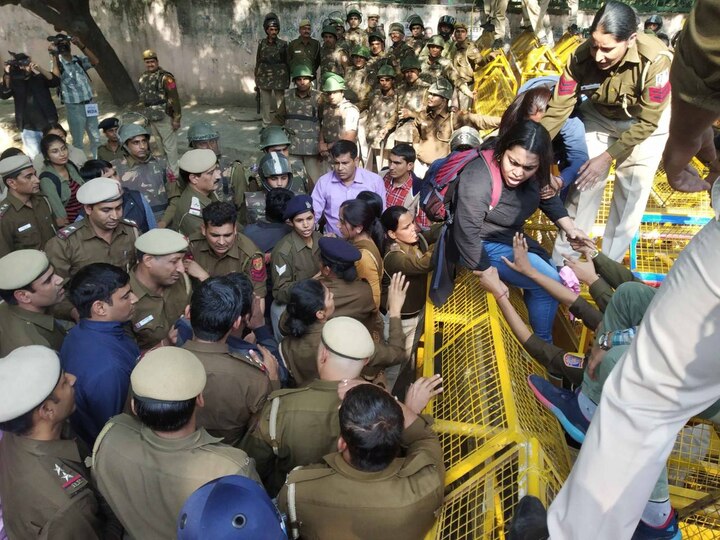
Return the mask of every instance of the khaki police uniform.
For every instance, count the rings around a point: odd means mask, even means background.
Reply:
[[[405,457],[397,457],[385,470],[374,472],[363,472],[349,465],[338,452],[326,455],[321,464],[302,467],[291,472],[278,497],[279,508],[288,516],[291,528],[296,529],[302,538],[334,538],[338,531],[345,531],[345,537],[364,538],[386,538],[415,540],[424,536],[435,521],[435,513],[442,504],[444,488],[444,472],[442,452],[437,436],[429,428],[424,418],[419,418],[403,432],[403,444],[407,446]]]
[[[0,257],[19,249],[32,249],[43,250],[47,241],[55,235],[55,217],[47,200],[44,196],[38,194],[30,195],[28,202],[23,202],[9,191],[6,198],[0,205]]]
[[[302,238],[296,233],[292,231],[277,243],[271,254],[271,271],[273,287],[273,298],[276,303],[287,304],[290,296],[290,287],[296,282],[314,277],[321,268],[319,241],[322,236],[317,230],[312,235],[312,246],[307,246]]]
[[[4,356],[19,347],[30,345],[41,345],[46,346],[56,351],[60,350],[66,331],[52,315],[28,311],[18,306],[12,306],[3,302],[0,306],[0,356]]]
[[[227,252],[220,257],[214,252],[203,235],[198,232],[190,237],[190,251],[194,259],[211,277],[224,275],[234,272],[240,272],[246,274],[252,281],[255,295],[261,298],[265,297],[267,293],[266,282],[266,268],[264,260],[264,255],[252,241],[242,233],[237,233],[234,244]]]
[[[473,88],[475,70],[484,65],[487,61],[471,40],[467,39],[462,42],[455,42],[454,46],[451,52],[451,64],[454,70],[458,73],[459,77],[469,88]],[[473,99],[463,93],[458,93],[458,101],[459,109],[464,110],[471,110]]]
[[[321,333],[325,322],[317,321],[309,326],[305,334],[300,337],[294,337],[286,328],[287,315],[285,312],[280,319],[280,330],[284,336],[279,345],[279,350],[283,360],[292,375],[295,382],[298,387],[304,386],[319,376],[317,368],[318,347],[321,341]]]
[[[288,43],[288,63],[291,73],[293,67],[299,64],[303,64],[309,67],[315,75],[320,65],[320,53],[321,45],[319,41],[310,37],[307,43],[303,42],[302,38],[298,37]]]
[[[378,328],[378,313],[373,298],[372,290],[367,281],[360,279],[350,282],[337,277],[321,276],[318,280],[332,292],[334,296],[335,310],[332,317],[345,316],[353,318],[363,323],[376,339]]]
[[[202,214],[202,210],[211,203],[218,200],[214,191],[207,196],[197,191],[191,186],[187,186],[177,201],[175,217],[170,227],[184,235],[189,236],[199,231],[203,223]]]
[[[414,126],[414,116],[418,114],[425,109],[427,94],[430,85],[419,78],[412,84],[404,82],[397,87],[398,102],[396,110],[386,124],[385,129],[388,132],[395,128],[394,137],[396,143],[403,142],[413,144],[417,135]],[[413,115],[413,116],[400,119],[399,114],[403,109],[408,109]]]
[[[261,112],[263,125],[267,126],[271,123],[281,101],[284,91],[289,85],[288,43],[281,39],[277,38],[272,42],[267,38],[263,38],[258,44],[255,67],[255,84],[260,91],[261,99]]]
[[[98,159],[104,160],[110,162],[112,162],[116,160],[120,160],[124,158],[124,153],[121,144],[114,150],[110,149],[107,143],[98,147]]]
[[[297,466],[321,462],[323,456],[336,450],[339,431],[338,409],[340,405],[338,394],[338,381],[328,381],[313,379],[303,388],[278,390],[272,393],[263,408],[255,428],[248,432],[240,446],[255,460],[257,470],[271,496],[275,496],[283,485],[288,473]],[[317,357],[317,344],[315,353]]]
[[[207,382],[203,391],[204,407],[197,409],[197,425],[206,429],[210,435],[220,438],[226,444],[236,446],[245,434],[253,418],[260,413],[274,386],[279,387],[279,381],[270,381],[263,363],[254,361],[248,354],[230,352],[226,343],[205,343],[194,341],[187,341],[182,347],[192,352],[203,363],[207,376]]]
[[[581,93],[589,98],[579,107],[584,121],[589,156],[595,157],[606,151],[617,162],[611,211],[604,231],[603,250],[613,260],[621,260],[640,224],[652,186],[663,148],[668,137],[670,90],[669,74],[671,55],[663,43],[652,36],[638,33],[636,44],[628,49],[618,66],[608,71],[599,70],[591,54],[590,41],[581,44],[571,56],[557,85],[547,111],[541,122],[554,137],[572,112]],[[588,232],[592,230],[605,187],[608,171],[604,171],[595,187],[581,192],[571,186],[565,206],[578,228]],[[552,258],[561,264],[562,254],[572,252],[563,232],[560,232]]]

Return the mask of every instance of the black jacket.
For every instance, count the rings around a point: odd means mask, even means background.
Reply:
[[[50,93],[49,88],[58,87],[61,80],[55,75],[49,80],[42,75],[32,73],[29,78],[11,73],[9,86],[5,85],[9,75],[4,75],[0,90],[0,99],[15,98],[15,114],[16,124],[19,130],[23,130],[27,100],[29,95],[34,96],[34,103],[39,109],[41,114],[49,123],[58,121],[58,114]]]

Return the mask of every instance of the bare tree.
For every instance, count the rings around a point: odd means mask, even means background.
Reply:
[[[97,72],[105,84],[114,102],[119,105],[123,105],[137,102],[138,96],[135,86],[126,69],[112,47],[95,21],[90,11],[89,0],[0,0],[0,6],[9,5],[18,5],[34,13],[59,30],[65,31],[71,35],[79,37],[84,44],[94,52],[100,62],[96,67]]]

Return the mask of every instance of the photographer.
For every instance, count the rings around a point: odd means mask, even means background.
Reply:
[[[84,151],[83,142],[84,133],[87,132],[90,143],[90,152],[93,158],[97,158],[97,151],[100,141],[98,122],[98,106],[93,97],[93,91],[90,78],[87,71],[97,65],[99,61],[92,51],[85,46],[79,38],[60,34],[47,37],[51,43],[48,48],[52,58],[52,73],[60,79],[61,98],[66,107],[67,119],[72,138],[73,146]],[[71,55],[71,44],[77,46],[86,56]]]
[[[23,53],[11,53],[12,59],[5,63],[4,72],[0,89],[0,99],[8,99],[13,96],[15,100],[15,116],[17,128],[21,131],[22,139],[26,154],[32,158],[40,152],[39,144],[42,137],[42,130],[47,124],[58,121],[58,114],[50,93],[49,88],[59,86],[60,82],[59,78],[36,64],[30,57]]]

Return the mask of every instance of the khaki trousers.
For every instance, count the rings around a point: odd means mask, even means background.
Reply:
[[[522,8],[524,17],[531,27],[539,40],[548,39],[548,34],[546,31],[546,27],[550,27],[549,17],[546,14],[549,3],[549,0],[522,0]],[[552,34],[550,31],[550,37]]]
[[[602,539],[630,539],[654,486],[673,447],[676,436],[688,420],[714,404],[720,395],[720,373],[718,355],[720,348],[720,276],[720,223],[716,218],[707,224],[693,239],[677,260],[647,310],[635,339],[606,380],[598,409],[594,416],[576,462],[565,484],[549,509],[548,524],[552,540],[595,538]],[[714,208],[720,208],[720,182],[713,187]]]
[[[179,175],[177,141],[177,133],[172,126],[172,121],[170,117],[165,115],[162,121],[157,121],[149,122],[150,129],[160,152],[166,157],[169,167],[177,177]]]
[[[506,14],[509,0],[490,0],[490,15],[493,20],[495,28],[494,39],[505,39],[507,27],[507,18]]]
[[[261,112],[262,122],[264,127],[270,125],[272,122],[284,95],[284,90],[260,89],[261,103]]]
[[[630,155],[617,161],[614,188],[610,210],[603,236],[602,249],[605,254],[616,261],[621,261],[640,225],[655,176],[668,135],[670,112],[669,106],[665,111],[655,132],[643,142],[634,147]],[[634,123],[635,119],[621,120],[611,120],[601,115],[590,102],[585,102],[580,108],[586,131],[586,140],[590,157],[596,157],[606,150]],[[581,192],[571,185],[566,202],[566,208],[578,227],[588,233],[592,230],[602,199],[607,179],[608,170],[600,177],[605,178],[591,189]],[[562,254],[573,252],[563,233],[559,233],[553,253],[553,260],[557,266],[562,266]]]

